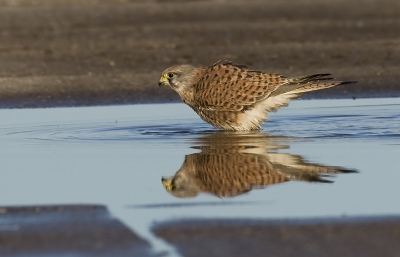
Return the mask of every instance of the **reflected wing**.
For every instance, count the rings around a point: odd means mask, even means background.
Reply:
[[[288,176],[292,180],[299,180],[313,182],[319,182],[332,183],[332,181],[324,179],[323,177],[331,176],[335,174],[344,173],[354,173],[358,170],[350,169],[346,169],[341,167],[331,166],[326,166],[318,164],[305,162],[301,156],[288,154],[278,153],[268,153],[267,155],[269,160],[275,168],[280,170],[280,171]]]
[[[284,182],[289,180],[287,175],[276,170],[261,156],[254,154],[213,154],[209,155],[199,154],[194,154],[190,157],[195,158],[196,166],[196,171],[197,185],[200,191],[211,193],[220,197],[230,197],[245,193],[253,189]]]

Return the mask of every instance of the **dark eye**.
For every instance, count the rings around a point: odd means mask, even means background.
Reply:
[[[174,74],[173,73],[169,73],[167,74],[168,78],[173,78],[174,76]]]

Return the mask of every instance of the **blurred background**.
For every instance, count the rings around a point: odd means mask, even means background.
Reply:
[[[175,64],[210,65],[221,59],[227,59],[239,64],[247,65],[252,69],[292,76],[307,75],[317,73],[331,73],[340,80],[358,81],[358,83],[310,93],[302,98],[347,98],[400,96],[400,0],[360,0],[356,1],[338,0],[287,0],[275,1],[253,0],[209,1],[191,0],[187,1],[171,0],[162,1],[124,0],[0,0],[0,108],[11,108],[70,106],[178,102],[180,97],[171,90],[157,87],[158,79],[164,69]]]

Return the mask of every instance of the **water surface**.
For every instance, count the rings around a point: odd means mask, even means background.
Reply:
[[[262,131],[249,133],[232,133],[220,132],[204,122],[188,107],[182,104],[145,105],[102,107],[6,110],[0,110],[0,159],[1,163],[0,206],[59,204],[104,204],[117,217],[136,232],[152,241],[157,249],[163,246],[152,237],[149,228],[155,222],[186,218],[275,218],[334,217],[345,215],[387,215],[400,213],[400,207],[394,198],[398,193],[398,182],[400,178],[400,98],[387,99],[293,101],[290,106],[270,115],[270,120],[263,125]],[[180,185],[189,185],[182,194],[166,190],[161,180],[175,176],[179,170],[186,177]]]

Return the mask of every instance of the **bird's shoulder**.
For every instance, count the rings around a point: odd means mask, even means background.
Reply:
[[[195,76],[194,85],[198,91],[206,88],[222,86],[220,87],[229,87],[233,84],[243,86],[251,87],[253,85],[257,84],[258,87],[260,84],[273,86],[282,84],[287,82],[287,77],[274,73],[266,73],[261,71],[255,70],[249,70],[247,66],[238,64],[235,64],[230,61],[225,60],[223,61],[218,61],[212,65],[201,68],[198,69],[197,76]]]

